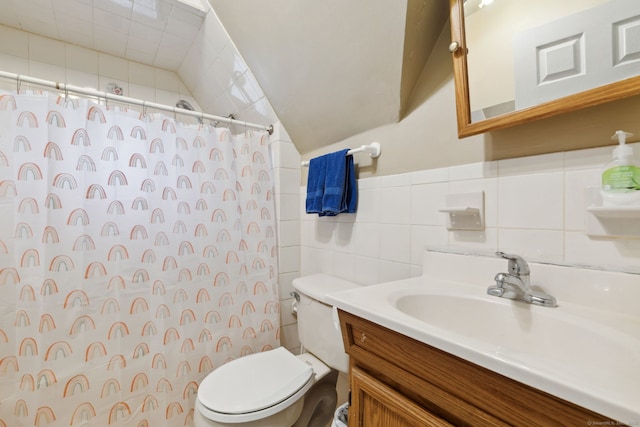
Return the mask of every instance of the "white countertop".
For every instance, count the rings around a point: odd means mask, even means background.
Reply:
[[[546,265],[531,265],[532,283],[536,273],[550,284],[544,289],[558,298],[559,308],[540,307],[487,295],[486,288],[492,283],[493,275],[485,276],[488,270],[497,271],[495,261],[487,257],[488,264],[476,269],[483,261],[462,259],[468,268],[451,275],[455,280],[447,280],[444,276],[449,262],[459,266],[461,255],[429,254],[425,259],[425,276],[328,294],[328,300],[338,308],[518,381],[589,409],[618,421],[632,425],[640,425],[640,318],[639,299],[634,299],[632,305],[627,303],[640,289],[640,276]],[[418,305],[416,316],[407,314],[395,306],[403,296],[414,304],[434,297],[446,304],[460,301],[465,307],[460,313],[451,315],[439,305],[431,310],[441,312],[433,323],[429,319],[430,313],[420,313]],[[468,279],[474,275],[474,269],[486,279],[479,284],[469,284]],[[576,285],[581,290],[576,302],[568,300],[570,295],[576,293]],[[596,281],[593,285],[584,283],[587,277]],[[598,302],[597,307],[589,307],[589,302]]]

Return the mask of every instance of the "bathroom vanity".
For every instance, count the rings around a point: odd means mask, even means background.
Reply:
[[[557,298],[557,306],[540,306],[486,292],[507,274],[505,260],[489,256],[471,256],[425,251],[423,276],[330,294],[327,301],[337,307],[345,350],[350,356],[351,407],[349,413],[349,427],[389,426],[566,425],[640,425],[640,315],[636,306],[640,296],[640,275],[543,264],[531,264],[531,289]]]
[[[610,420],[606,417],[515,381],[457,357],[348,313],[340,311],[339,316],[344,339],[345,348],[350,356],[351,369],[350,373],[351,401],[349,427],[386,426],[448,426],[567,425],[603,425]]]

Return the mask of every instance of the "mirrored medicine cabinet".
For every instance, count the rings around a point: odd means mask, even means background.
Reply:
[[[500,0],[450,0],[451,44],[449,48],[453,58],[458,132],[460,138],[526,123],[640,94],[640,2],[635,0]]]

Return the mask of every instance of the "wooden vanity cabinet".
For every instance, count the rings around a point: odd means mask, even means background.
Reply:
[[[452,426],[447,421],[430,412],[402,394],[357,367],[353,367],[351,373],[352,399],[350,409],[350,426],[383,426],[387,427],[398,426]]]
[[[350,359],[351,406],[349,412],[349,427],[460,426],[584,426],[612,422],[608,418],[513,380],[440,350],[343,311],[338,310],[345,347]]]

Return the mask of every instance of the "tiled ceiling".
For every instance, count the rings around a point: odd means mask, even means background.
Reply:
[[[206,12],[199,0],[20,0],[0,0],[0,24],[118,56],[131,60],[169,70],[176,71],[182,62],[204,20]]]

